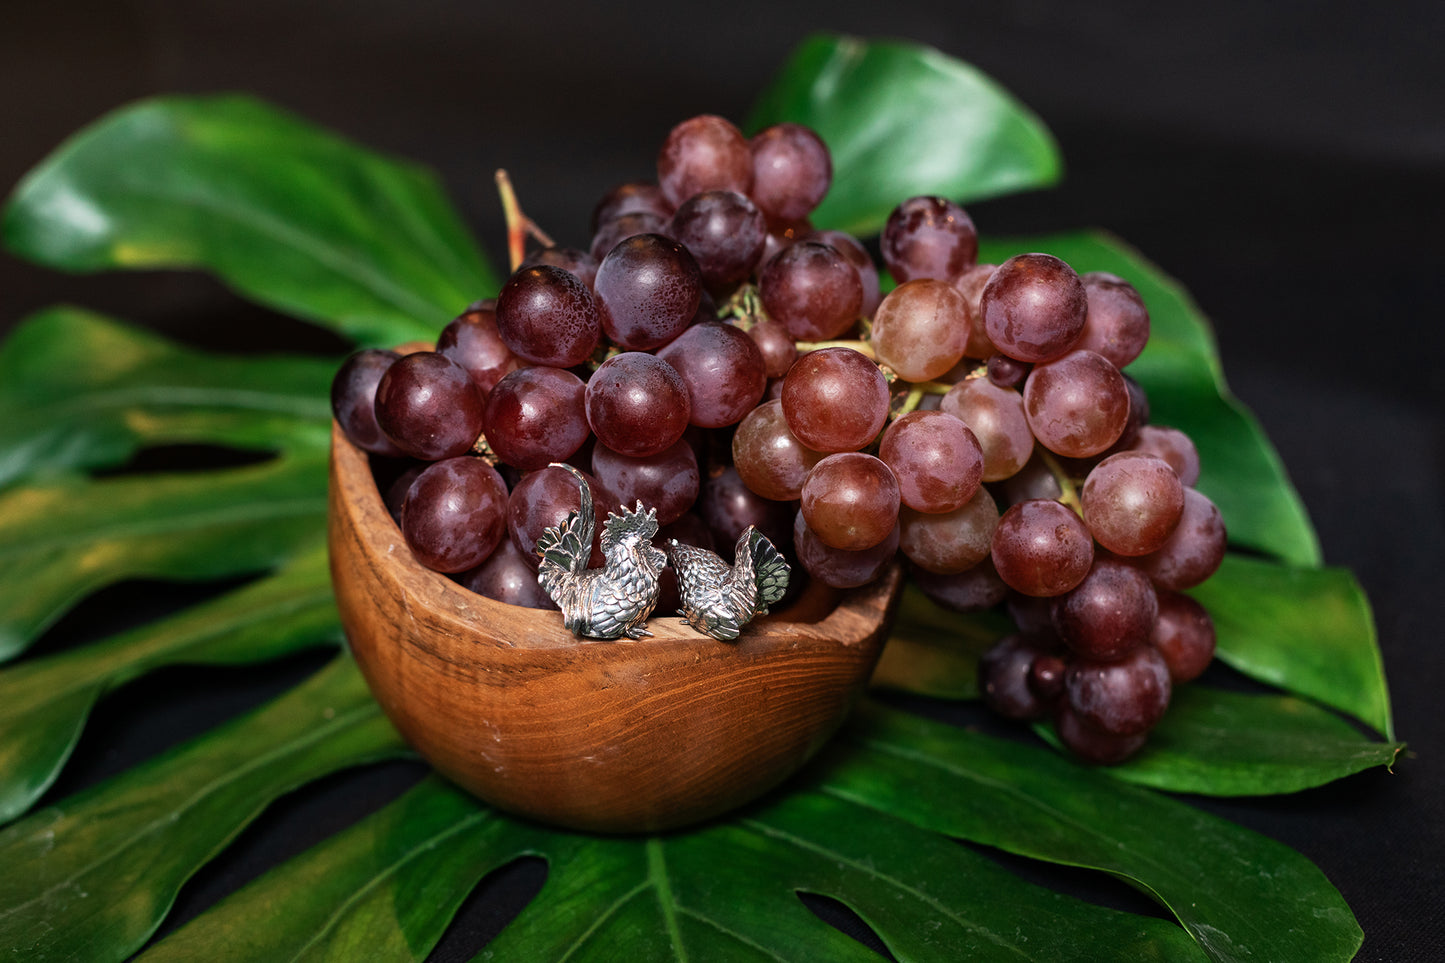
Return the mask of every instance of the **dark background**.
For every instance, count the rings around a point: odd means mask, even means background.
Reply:
[[[1342,891],[1366,931],[1361,961],[1438,959],[1445,856],[1445,727],[1438,712],[1445,588],[1437,566],[1445,534],[1442,488],[1442,217],[1445,213],[1445,71],[1433,48],[1445,31],[1445,12],[1430,0],[1383,4],[1225,1],[1204,5],[1044,0],[941,4],[733,3],[704,14],[673,3],[490,5],[417,0],[291,3],[286,0],[78,0],[60,5],[0,0],[0,186],[6,191],[67,134],[128,99],[161,92],[249,89],[364,142],[432,165],[498,264],[506,257],[491,169],[509,167],[529,213],[564,243],[582,244],[592,204],[614,182],[648,176],[656,147],[671,124],[702,111],[743,119],[752,100],[795,43],[814,28],[927,41],[986,70],[1039,113],[1061,141],[1066,181],[1048,192],[969,206],[985,235],[1099,226],[1117,232],[1183,282],[1215,322],[1228,379],[1277,444],[1320,532],[1327,563],[1353,568],[1372,599],[1406,753],[1397,765],[1286,798],[1197,802],[1306,853]],[[328,336],[237,301],[207,277],[167,273],[70,278],[0,255],[0,331],[53,301],[77,301],[211,348],[338,350]],[[319,664],[319,656],[250,671],[171,670],[128,687],[103,704],[54,796],[101,778],[284,689]],[[327,780],[280,803],[183,891],[172,926],[266,868],[368,812],[415,779],[421,768],[401,763]],[[211,589],[132,585],[106,591],[55,627],[39,648],[49,652],[200,598]],[[540,881],[540,868],[523,864],[492,879],[470,900],[436,957],[465,960]],[[1122,906],[1131,898],[1080,873],[1037,877]]]

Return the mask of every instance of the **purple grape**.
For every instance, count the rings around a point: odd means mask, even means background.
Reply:
[[[899,284],[918,278],[928,278],[952,282],[977,262],[978,233],[970,217],[959,205],[940,197],[918,196],[903,202],[890,215],[881,238],[882,257],[891,274]]]
[[[952,611],[967,613],[979,612],[995,607],[1004,601],[1008,594],[1008,586],[999,578],[990,557],[985,556],[978,564],[961,572],[946,574],[933,573],[921,568],[911,570],[910,578],[927,597],[937,604]]]
[[[1158,586],[1178,591],[1193,587],[1208,579],[1222,563],[1226,548],[1227,534],[1222,515],[1212,501],[1195,489],[1185,488],[1184,505],[1178,524],[1160,549],[1150,554],[1140,557],[1137,562]]]
[[[748,142],[752,157],[753,184],[751,195],[771,222],[789,222],[804,218],[814,210],[826,194],[832,178],[831,155],[821,138],[809,128],[795,123],[782,123],[763,129]]]
[[[1123,279],[1105,272],[1090,272],[1081,277],[1088,304],[1085,323],[1077,347],[1094,351],[1104,356],[1117,367],[1122,368],[1137,358],[1147,343],[1150,331],[1150,318],[1142,298],[1134,287]]]
[[[1062,594],[1077,586],[1089,572],[1093,562],[1093,540],[1081,519],[1059,502],[1035,499],[1012,505],[1001,518],[992,538],[992,556],[999,575],[1012,588],[1027,595],[1043,597]]]
[[[801,491],[801,510],[809,528],[829,547],[852,551],[868,549],[885,539],[898,526],[900,502],[898,482],[890,468],[877,457],[860,452],[845,452],[827,456],[818,462],[808,474]]]
[[[973,498],[982,480],[984,461],[983,450],[973,432],[954,415],[940,411],[913,411],[893,421],[882,434],[878,456],[891,468],[897,478],[902,502],[915,511],[931,513],[953,512]]]
[[[591,254],[577,249],[553,246],[535,251],[524,259],[519,268],[546,265],[557,267],[574,275],[590,289],[593,287],[599,260]]]
[[[658,234],[641,234],[620,242],[601,260],[595,281],[596,299],[602,328],[613,343],[628,350],[648,350],[667,344],[686,329],[697,313],[702,293],[702,277],[696,262],[684,247],[676,241]]]
[[[863,297],[859,313],[863,317],[873,317],[881,301],[879,273],[866,247],[854,236],[842,231],[829,229],[811,233],[805,239],[830,245],[844,256],[857,272],[863,287]]]
[[[483,431],[483,398],[466,369],[440,354],[433,352],[417,352],[398,359],[388,368],[378,384],[375,405],[376,421],[384,433],[407,455],[429,461],[451,458],[468,452]]]
[[[642,211],[623,215],[604,222],[594,233],[589,249],[593,259],[599,262],[615,247],[623,241],[642,234],[655,234],[670,237],[671,227],[671,216]]]
[[[658,182],[665,198],[675,208],[696,194],[711,190],[728,190],[749,194],[753,180],[752,157],[747,140],[736,127],[724,118],[713,115],[699,115],[679,123],[670,131],[661,148],[657,160]]]
[[[716,291],[750,278],[764,254],[767,234],[766,220],[756,204],[745,195],[730,191],[707,191],[691,197],[678,208],[672,219],[670,234],[694,256],[707,288]]]
[[[590,431],[585,412],[585,385],[577,376],[563,369],[535,366],[514,371],[499,381],[488,397],[485,412],[485,432],[491,449],[509,465],[525,470],[538,469],[571,457],[588,438]]]
[[[590,224],[592,232],[596,233],[601,225],[625,215],[636,213],[650,213],[662,218],[670,218],[674,208],[668,203],[661,190],[656,184],[648,182],[627,182],[613,188],[599,202],[593,212]]]
[[[632,457],[643,457],[663,451],[680,439],[689,423],[690,407],[687,385],[673,367],[657,356],[638,352],[626,352],[607,359],[591,376],[586,387],[585,406],[588,423],[601,442],[619,453]]]
[[[814,451],[825,452],[857,451],[873,441],[887,422],[890,398],[886,380],[875,363],[859,352],[845,347],[829,347],[810,352],[799,358],[789,370],[783,381],[782,407],[790,429],[803,444]]]
[[[992,711],[1007,718],[1018,720],[1032,720],[1046,717],[1051,707],[1050,702],[1040,698],[1029,683],[1031,668],[1037,658],[1051,656],[1055,650],[1039,641],[1016,634],[1005,637],[986,650],[979,662],[978,683],[981,699]]]
[[[498,299],[496,318],[501,339],[513,353],[531,363],[565,368],[580,364],[590,357],[601,337],[601,326],[597,303],[588,287],[571,272],[549,265],[519,269],[504,285]]]
[[[556,610],[558,606],[544,591],[538,581],[537,570],[510,539],[503,539],[497,548],[481,566],[463,575],[460,581],[464,587],[478,594],[508,604],[531,608]]]
[[[686,384],[689,396],[691,424],[706,428],[717,428],[737,423],[758,404],[766,387],[766,377],[763,358],[754,340],[738,328],[715,321],[694,325],[657,352],[657,356],[671,365]]]
[[[798,356],[796,345],[792,337],[781,323],[769,320],[755,325],[747,332],[759,348],[764,362],[765,374],[767,378],[782,378]]]
[[[495,305],[491,307],[474,306],[448,324],[437,338],[437,352],[449,358],[466,369],[484,397],[502,377],[522,366],[524,362],[513,354],[502,339],[496,323]]]
[[[888,536],[875,546],[861,551],[850,551],[829,547],[808,527],[800,510],[795,516],[793,528],[793,541],[798,562],[810,576],[833,588],[853,588],[867,584],[878,578],[895,556],[898,548],[898,530],[896,526]]]
[[[1091,728],[1116,736],[1130,736],[1145,733],[1159,721],[1168,705],[1172,689],[1168,667],[1162,655],[1152,646],[1145,645],[1135,649],[1120,660],[1111,662],[1093,662],[1081,659],[1072,663],[1066,673],[1065,690],[1068,706]]]
[[[407,544],[421,564],[436,571],[451,573],[475,568],[487,558],[506,534],[506,510],[508,495],[502,477],[485,461],[477,457],[463,456],[439,461],[425,469],[410,486],[403,505],[401,528]]]
[[[1079,657],[1098,662],[1116,661],[1149,641],[1159,614],[1156,592],[1146,575],[1130,565],[1107,558],[1096,558],[1091,570],[1079,585],[1053,601],[1052,618],[1059,637]]]
[[[1216,636],[1213,624],[1206,610],[1198,601],[1184,594],[1161,588],[1158,592],[1158,618],[1151,635],[1151,642],[1164,658],[1168,666],[1172,682],[1178,684],[1191,681],[1201,675],[1212,661],[1216,647]]]
[[[837,337],[850,328],[860,316],[863,297],[863,287],[858,272],[841,253],[831,246],[813,241],[799,241],[785,248],[765,263],[759,279],[759,295],[770,318],[783,324],[796,340],[825,340]]]
[[[988,338],[1003,353],[1019,361],[1034,363],[1053,360],[1071,350],[1083,330],[1088,303],[1083,283],[1071,267],[1053,255],[1033,253],[1011,257],[995,270],[980,294],[980,312]]]
[[[1161,459],[1138,452],[1122,452],[1103,459],[1088,475],[1081,493],[1084,519],[1095,539],[1111,552],[1126,556],[1146,555],[1161,548],[1179,523],[1184,507],[1184,489],[1172,468]]]
[[[594,448],[592,462],[594,474],[601,484],[621,506],[631,510],[639,500],[645,508],[656,509],[659,524],[666,525],[681,517],[696,502],[699,492],[700,476],[696,455],[686,441],[680,440],[660,452],[638,457],[623,455],[602,444]],[[607,506],[607,511],[615,511],[617,505]],[[606,514],[599,507],[599,518]]]
[[[940,574],[958,573],[975,567],[990,555],[993,536],[1000,518],[996,504],[988,491],[980,487],[969,501],[954,511],[943,513],[922,513],[906,507],[900,510],[900,549],[919,569]]]
[[[1104,765],[1117,764],[1139,751],[1147,740],[1147,732],[1126,736],[1112,735],[1093,728],[1085,722],[1079,714],[1070,709],[1066,702],[1060,701],[1055,717],[1056,731],[1064,745],[1076,755],[1088,762]]]
[[[734,466],[712,471],[703,482],[698,501],[698,511],[719,544],[734,545],[747,527],[754,527],[780,548],[791,541],[792,511],[788,504],[764,498],[749,489]]]
[[[528,473],[514,486],[506,506],[506,528],[512,542],[534,571],[541,562],[535,552],[536,542],[546,528],[560,526],[569,512],[577,510],[580,504],[580,490],[575,478],[564,469],[549,467]],[[616,501],[593,476],[583,473],[595,504],[594,508],[603,518]],[[601,527],[597,525],[588,567],[599,567],[605,563],[599,546]]]
[[[405,453],[385,434],[377,423],[375,412],[375,400],[377,388],[384,374],[401,356],[395,352],[378,349],[361,349],[346,359],[333,379],[330,396],[333,415],[350,441],[364,450],[393,458]]]

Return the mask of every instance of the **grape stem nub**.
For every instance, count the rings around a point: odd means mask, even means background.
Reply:
[[[1041,459],[1060,486],[1061,494],[1057,501],[1069,508],[1082,518],[1083,512],[1077,486],[1054,455],[1039,445],[1039,452]]]

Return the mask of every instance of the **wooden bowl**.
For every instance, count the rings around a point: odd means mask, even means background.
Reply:
[[[445,776],[500,809],[570,828],[606,832],[657,831],[697,822],[754,799],[798,769],[837,729],[867,681],[886,638],[903,577],[896,564],[876,583],[847,593],[812,587],[788,610],[756,620],[731,644],[694,632],[675,617],[652,617],[646,625],[655,636],[641,640],[582,641],[562,627],[560,613],[507,605],[473,593],[416,562],[379,496],[366,455],[333,427],[329,514],[331,573],[341,617],[355,659],[384,711],[412,746]]]

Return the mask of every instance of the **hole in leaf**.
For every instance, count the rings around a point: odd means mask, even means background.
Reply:
[[[548,864],[544,858],[524,855],[488,873],[462,903],[452,921],[428,958],[433,961],[470,961],[480,949],[497,937],[539,893],[548,876]]]
[[[252,576],[191,582],[174,582],[146,579],[131,579],[108,586],[91,594],[75,605],[50,627],[27,650],[23,658],[29,659],[60,653],[152,622],[213,599],[263,577],[259,574]]]
[[[1016,855],[988,847],[957,841],[961,845],[999,865],[1026,882],[1106,908],[1176,922],[1172,914],[1151,899],[1122,880],[1102,871],[1057,864]]]
[[[83,734],[58,780],[37,803],[37,809],[114,775],[248,711],[294,688],[336,657],[335,648],[325,647],[260,665],[248,666],[179,666],[162,668],[135,680],[102,698],[90,715]]]
[[[798,890],[796,895],[814,915],[849,937],[890,961],[897,961],[879,936],[868,923],[843,902],[829,896]]]
[[[156,942],[269,870],[354,825],[395,799],[426,775],[428,769],[419,762],[398,760],[335,773],[311,782],[277,799],[219,854],[211,859],[182,887],[173,908],[151,942]]]
[[[157,445],[141,450],[122,465],[98,470],[92,473],[96,478],[117,477],[137,474],[195,472],[245,467],[273,460],[275,453],[268,450],[244,450],[214,445],[196,444]]]

